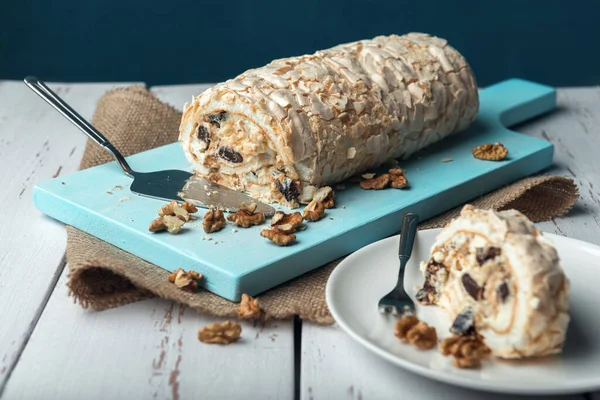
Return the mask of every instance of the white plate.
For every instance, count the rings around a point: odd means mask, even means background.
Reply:
[[[397,255],[399,236],[391,237],[369,245],[350,255],[338,265],[331,275],[326,288],[326,297],[329,308],[338,325],[355,340],[377,355],[396,365],[426,377],[459,386],[494,392],[517,394],[556,394],[579,393],[600,389],[600,247],[584,242],[544,233],[556,246],[562,261],[562,265],[571,283],[570,313],[572,317],[562,355],[527,361],[515,361],[489,360],[477,370],[459,369],[452,366],[450,357],[443,357],[438,350],[420,351],[409,345],[402,343],[393,335],[395,318],[381,315],[377,310],[378,300],[395,286],[399,266]],[[419,261],[426,259],[439,229],[419,231],[405,277],[405,288],[414,300],[415,286],[422,284],[422,278],[418,267]],[[446,336],[451,321],[436,307],[417,307],[417,313],[421,319],[435,326],[439,337]]]

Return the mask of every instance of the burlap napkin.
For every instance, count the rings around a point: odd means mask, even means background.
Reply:
[[[192,294],[178,289],[167,281],[168,272],[135,256],[68,225],[67,260],[70,269],[68,282],[69,292],[82,306],[100,310],[115,307],[154,296],[158,296],[186,304],[198,311],[221,316],[236,316],[237,305],[205,290]],[[92,120],[93,125],[106,135],[126,156],[176,141],[181,114],[169,105],[160,102],[151,92],[140,86],[132,86],[113,90],[105,94],[99,102]],[[519,210],[536,222],[547,220],[565,214],[574,204],[578,196],[577,188],[572,180],[557,176],[541,176],[524,179],[471,202],[474,206],[499,210],[514,208]],[[296,315],[314,322],[328,324],[334,322],[326,306],[324,293],[327,279],[339,260],[264,293],[258,297],[267,318],[288,318]],[[82,170],[112,160],[96,143],[88,142],[81,164]],[[421,223],[420,229],[440,227],[458,214],[460,207]]]

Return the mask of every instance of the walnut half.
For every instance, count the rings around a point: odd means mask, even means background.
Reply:
[[[404,188],[408,186],[408,180],[406,179],[404,170],[400,168],[394,168],[389,170],[388,174],[390,175],[390,186],[393,188],[399,189]]]
[[[179,288],[187,291],[194,292],[198,289],[198,285],[197,280],[201,280],[204,276],[202,274],[195,271],[185,271],[180,268],[171,273],[168,277],[168,281],[175,284]]]
[[[360,183],[360,187],[365,190],[379,190],[383,189],[389,185],[390,179],[390,174],[382,174],[382,175],[361,181]]]
[[[175,216],[166,215],[156,219],[152,221],[149,227],[149,232],[158,232],[166,230],[172,234],[176,234],[180,232],[182,227],[185,223],[183,220]]]
[[[472,151],[472,153],[475,158],[483,160],[495,161],[499,161],[505,159],[509,151],[500,143],[490,144],[492,143],[488,143],[475,147]]]
[[[162,217],[167,216],[175,216],[184,221],[187,222],[192,218],[189,214],[194,213],[198,211],[196,207],[190,203],[184,202],[180,205],[176,200],[174,200],[164,206],[159,210],[158,215]]]
[[[257,319],[261,317],[262,313],[259,304],[258,300],[244,293],[241,298],[241,301],[238,307],[238,317],[242,319]]]
[[[395,332],[395,336],[401,340],[407,342],[421,350],[426,350],[434,348],[437,342],[437,335],[435,329],[422,321],[419,321],[417,317],[411,314],[404,315],[404,316],[396,322]]]
[[[446,356],[451,355],[454,357],[453,365],[459,368],[475,368],[481,366],[481,360],[491,352],[484,343],[481,337],[477,335],[459,336],[454,335],[454,336],[444,339],[440,344],[439,349],[442,354]]]
[[[374,174],[366,174],[362,176],[364,177],[366,175],[371,177],[360,182],[361,188],[365,190],[380,190],[390,186],[393,188],[399,189],[404,188],[408,186],[408,181],[405,176],[405,171],[400,168],[391,168],[388,172],[375,177]]]
[[[274,215],[271,220],[271,226],[274,231],[279,232],[286,234],[292,233],[302,224],[303,220],[302,215],[298,212],[287,214],[281,211],[277,211]]]
[[[246,228],[256,225],[258,225],[264,222],[265,218],[263,213],[254,213],[249,211],[245,209],[240,209],[234,214],[229,215],[226,219],[230,221],[241,227]]]
[[[313,222],[320,220],[325,214],[325,208],[323,202],[314,200],[307,205],[303,211],[303,219]]]
[[[226,221],[223,212],[220,210],[211,208],[204,216],[203,223],[202,225],[205,232],[210,233],[216,232],[222,229],[226,225]]]
[[[221,323],[215,323],[201,328],[198,333],[198,339],[202,342],[212,344],[219,344],[226,345],[238,340],[241,335],[242,329],[238,323],[231,321],[225,321]]]
[[[261,236],[266,238],[270,240],[274,243],[279,246],[287,246],[295,243],[296,239],[296,235],[292,234],[287,234],[277,231],[273,229],[263,229],[261,232]]]

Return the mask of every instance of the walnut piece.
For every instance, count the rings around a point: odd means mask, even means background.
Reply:
[[[201,328],[198,333],[198,339],[203,343],[227,345],[238,340],[241,334],[242,328],[238,323],[229,320],[221,323],[215,323]]]
[[[180,232],[182,227],[185,223],[184,221],[177,217],[169,215],[165,215],[156,219],[152,221],[149,227],[149,232],[158,232],[166,230],[172,234],[176,234]]]
[[[261,317],[262,313],[261,309],[260,309],[258,300],[244,293],[241,298],[241,301],[238,307],[238,317],[242,319],[257,319]]]
[[[453,365],[459,368],[478,368],[481,364],[481,360],[491,352],[483,342],[480,336],[476,335],[460,336],[455,335],[441,341],[439,348],[440,352],[445,356],[452,355],[454,358]]]
[[[328,209],[335,207],[335,195],[333,190],[332,189],[322,201],[325,208]]]
[[[202,274],[195,271],[185,271],[180,268],[171,273],[168,277],[168,281],[175,284],[179,288],[187,291],[194,292],[198,289],[198,285],[197,280],[201,280],[204,276]]]
[[[292,234],[287,234],[277,231],[273,229],[263,229],[261,232],[261,236],[266,238],[270,240],[274,243],[279,246],[287,246],[293,244],[296,240],[296,235]]]
[[[189,221],[194,218],[190,213],[194,213],[198,211],[196,207],[190,203],[184,202],[180,205],[177,201],[174,200],[163,206],[158,212],[159,218],[152,221],[149,227],[149,232],[158,232],[166,230],[170,233],[175,234],[179,233],[184,223]]]
[[[378,177],[364,180],[360,182],[360,187],[365,190],[379,190],[383,189],[389,185],[390,179],[390,174],[383,174]]]
[[[317,221],[324,217],[325,213],[325,208],[323,202],[314,200],[307,205],[303,211],[303,219],[313,222]]]
[[[405,315],[396,322],[395,329],[395,336],[402,340],[406,340],[406,336],[409,330],[415,327],[419,322],[418,318],[411,314],[407,314],[409,315]]]
[[[388,174],[390,175],[390,186],[393,188],[400,189],[405,187],[408,186],[408,181],[405,176],[405,171],[402,169],[398,168],[394,168],[389,170]]]
[[[498,142],[494,144],[489,143],[485,144],[475,147],[472,151],[473,156],[478,159],[484,160],[495,161],[499,161],[505,159],[508,153],[508,150],[502,144]]]
[[[242,202],[241,207],[239,207],[249,212],[250,213],[254,213],[257,207],[257,204],[255,203],[247,204],[244,202]]]
[[[272,218],[271,222],[272,230],[286,234],[294,233],[298,227],[302,224],[303,218],[300,212],[296,212],[289,214],[287,214],[281,211],[277,211]]]
[[[261,224],[265,219],[264,214],[259,212],[260,213],[252,213],[247,210],[242,208],[235,213],[228,216],[227,219],[232,222],[241,227],[248,228],[248,227]]]
[[[437,336],[435,328],[431,327],[423,321],[419,321],[417,317],[411,314],[405,315],[396,322],[395,331],[394,335],[401,340],[407,342],[421,350],[433,349],[437,342]]]
[[[408,342],[416,347],[421,350],[431,349],[435,347],[437,343],[437,336],[435,328],[428,325],[425,322],[421,321],[406,333],[406,338]]]
[[[180,205],[176,200],[174,200],[164,206],[159,210],[158,215],[162,217],[167,216],[176,216],[180,219],[187,222],[191,219],[190,213],[194,213],[198,211],[196,207],[190,203],[184,202]]]
[[[159,217],[151,222],[149,229],[150,232],[158,232],[163,231],[167,229],[166,225],[165,225],[162,217]]]
[[[202,225],[205,232],[210,233],[216,232],[222,229],[226,225],[226,221],[223,212],[220,210],[211,208],[204,216],[203,223]]]

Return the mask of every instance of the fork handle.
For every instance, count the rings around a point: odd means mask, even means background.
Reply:
[[[72,123],[76,126],[89,137],[113,155],[127,176],[133,177],[134,172],[129,165],[122,154],[113,146],[105,136],[96,129],[86,120],[73,109],[43,82],[37,78],[32,76],[27,76],[24,80],[25,84]]]
[[[417,214],[412,213],[408,213],[403,216],[400,239],[399,252],[399,256],[401,263],[401,271],[410,257],[412,252],[414,241],[417,231],[417,226],[419,218]]]

